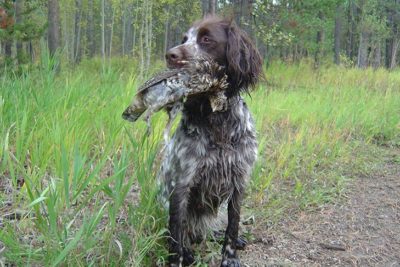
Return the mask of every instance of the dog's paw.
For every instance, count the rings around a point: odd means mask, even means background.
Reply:
[[[239,236],[236,241],[235,244],[236,249],[239,250],[244,250],[247,244],[247,241],[244,236]]]
[[[183,252],[182,256],[178,257],[175,255],[169,258],[169,265],[167,266],[174,267],[179,267],[188,266],[192,265],[195,261],[195,259],[191,250],[186,248],[183,248]]]
[[[181,267],[183,266],[181,261],[180,260],[174,261],[173,261],[170,259],[167,266],[172,267]]]
[[[223,259],[221,263],[221,267],[239,267],[241,266],[240,261],[239,259],[235,258],[226,258],[224,259]]]
[[[168,265],[166,266],[173,267],[183,267],[183,257],[176,254],[172,255],[170,255],[168,261]]]
[[[183,248],[183,266],[189,266],[195,262],[195,259],[193,253],[190,249],[186,248]]]

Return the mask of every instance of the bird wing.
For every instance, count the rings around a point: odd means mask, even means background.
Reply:
[[[149,95],[150,98],[155,93],[159,92],[160,88],[162,89],[164,87],[160,87],[162,82],[171,77],[176,75],[181,71],[178,69],[173,69],[171,70],[166,70],[158,73],[148,80],[142,85],[138,89],[134,98],[132,102],[125,110],[122,115],[124,119],[132,122],[136,121],[144,112],[148,108],[145,102],[146,95],[150,94]],[[148,90],[149,88],[153,88],[154,92],[149,94]]]
[[[181,70],[179,69],[170,69],[172,70],[167,70],[160,72],[155,75],[150,79],[146,81],[143,85],[138,88],[137,93],[137,94],[141,94],[146,90],[151,87],[173,76],[178,74]]]

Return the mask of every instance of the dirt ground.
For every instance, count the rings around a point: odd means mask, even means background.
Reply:
[[[252,230],[256,238],[247,246],[246,250],[240,253],[241,260],[244,266],[378,266],[400,267],[400,151],[397,151],[376,174],[371,174],[365,177],[358,177],[353,180],[347,193],[345,199],[339,200],[335,203],[324,206],[316,212],[305,212],[298,214],[293,218],[287,218],[283,220],[273,229],[262,226]]]

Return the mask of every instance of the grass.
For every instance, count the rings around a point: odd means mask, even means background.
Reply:
[[[10,263],[20,266],[29,265],[62,266],[119,266],[123,265],[144,266],[163,262],[168,254],[165,249],[166,215],[156,202],[157,191],[155,177],[159,161],[157,153],[166,116],[160,113],[153,118],[153,135],[144,139],[145,125],[142,121],[133,125],[121,119],[121,114],[132,98],[135,89],[141,81],[131,64],[122,60],[116,60],[104,70],[98,61],[84,62],[75,69],[65,69],[57,76],[48,68],[18,76],[3,75],[0,79],[0,210],[3,218],[0,222],[0,263]],[[384,70],[361,70],[330,67],[315,71],[306,63],[290,66],[276,62],[266,70],[267,83],[262,83],[247,101],[256,119],[260,148],[259,159],[255,167],[246,203],[246,212],[255,214],[260,221],[274,221],[291,211],[313,208],[337,198],[345,187],[345,182],[355,175],[370,171],[372,165],[379,163],[380,151],[377,145],[400,146],[400,91],[396,85],[400,83],[400,71],[388,72]],[[12,213],[19,218],[12,221]]]

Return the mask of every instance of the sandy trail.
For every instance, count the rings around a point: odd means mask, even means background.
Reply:
[[[358,177],[351,181],[350,187],[346,195],[346,200],[324,206],[317,212],[303,212],[292,218],[281,221],[274,229],[254,229],[257,242],[250,244],[240,255],[244,266],[385,266],[400,267],[400,151],[396,151],[394,157],[387,160],[386,164],[376,174],[372,174],[366,177]]]

